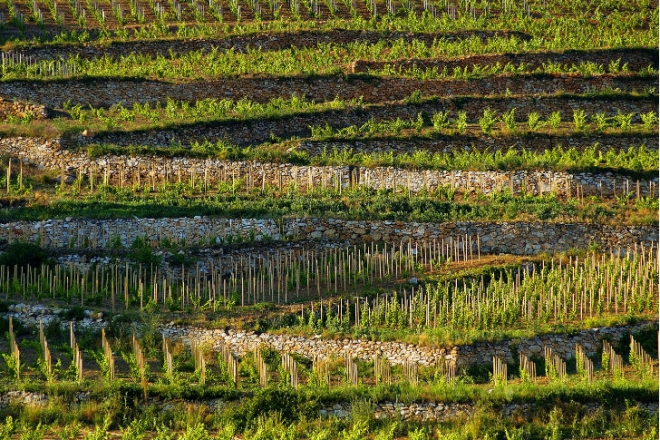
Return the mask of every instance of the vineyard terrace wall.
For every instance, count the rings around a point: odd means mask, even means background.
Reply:
[[[475,123],[482,117],[485,108],[490,108],[500,114],[516,109],[515,118],[521,122],[526,122],[528,113],[537,112],[541,118],[548,118],[554,111],[560,111],[564,121],[572,121],[574,109],[585,110],[588,115],[602,113],[611,118],[619,113],[635,113],[631,123],[641,123],[640,113],[657,112],[658,108],[657,97],[598,97],[590,98],[552,97],[486,98],[469,98],[439,99],[417,105],[394,104],[373,106],[342,111],[331,110],[306,114],[300,114],[278,119],[268,119],[258,118],[240,121],[231,120],[217,123],[181,125],[175,128],[129,132],[111,132],[86,136],[79,135],[72,139],[73,144],[86,145],[93,143],[103,143],[121,145],[169,146],[178,144],[189,145],[194,141],[198,142],[226,140],[241,146],[260,144],[271,140],[273,136],[287,138],[292,136],[307,137],[311,135],[310,126],[328,125],[335,129],[356,125],[360,126],[371,120],[378,121],[401,119],[415,119],[420,112],[430,116],[441,111],[450,111],[454,117],[459,110],[466,112],[468,121]]]
[[[307,100],[322,101],[360,99],[367,103],[402,100],[418,90],[425,96],[518,95],[550,95],[560,93],[580,94],[605,89],[625,92],[658,90],[658,76],[641,77],[633,75],[595,75],[588,78],[578,74],[539,75],[506,75],[479,79],[465,80],[444,79],[434,80],[421,80],[409,78],[323,76],[308,78],[295,77],[267,78],[233,78],[205,81],[159,81],[136,79],[122,80],[116,79],[28,81],[6,81],[0,83],[0,96],[10,99],[31,101],[51,107],[59,107],[67,101],[72,105],[107,107],[120,103],[129,107],[135,102],[166,103],[166,97],[178,101],[194,102],[207,98],[236,100],[243,99],[264,103],[279,97],[304,96]]]
[[[571,335],[561,334],[538,335],[532,338],[522,338],[516,341],[488,342],[445,348],[425,346],[394,342],[342,339],[333,340],[317,338],[311,339],[300,336],[280,335],[229,330],[204,330],[167,325],[161,331],[165,336],[174,339],[180,339],[186,342],[195,341],[199,344],[210,344],[216,352],[224,345],[240,355],[249,353],[259,346],[271,347],[281,352],[294,352],[311,359],[320,358],[342,357],[347,354],[354,358],[370,361],[376,356],[387,358],[390,364],[399,365],[409,362],[425,365],[443,365],[448,361],[460,368],[475,365],[492,364],[492,356],[497,356],[509,363],[517,362],[517,354],[521,353],[531,357],[543,357],[543,346],[551,347],[555,353],[564,359],[575,358],[575,344],[581,345],[588,356],[593,356],[601,351],[603,339],[618,342],[628,335],[651,327],[653,323],[643,323],[635,325],[584,330]]]
[[[459,367],[475,365],[491,364],[493,356],[497,356],[512,364],[518,361],[518,352],[532,358],[543,357],[543,346],[551,347],[554,353],[566,360],[575,358],[575,345],[580,344],[587,356],[593,356],[601,352],[603,339],[615,343],[627,343],[626,337],[639,331],[658,327],[656,322],[643,322],[632,325],[593,328],[570,334],[545,334],[527,338],[444,347],[424,346],[398,342],[355,339],[338,339],[310,338],[301,336],[221,329],[209,330],[171,324],[164,324],[159,330],[165,337],[187,343],[194,341],[199,345],[209,344],[215,351],[220,351],[223,345],[242,356],[261,346],[270,347],[281,352],[297,353],[310,359],[321,358],[342,357],[347,354],[354,358],[370,361],[376,356],[387,358],[390,364],[399,365],[412,362],[427,366],[442,365],[447,361]],[[58,318],[65,310],[40,305],[16,304],[9,306],[9,312],[4,316],[11,316],[26,325],[38,326],[40,321],[49,322]],[[85,319],[76,324],[76,328],[103,328],[107,322],[103,313],[87,310]],[[62,328],[68,328],[67,322],[62,322]]]
[[[83,220],[71,219],[0,223],[0,238],[11,242],[18,241],[40,242],[44,246],[58,248],[106,248],[118,242],[127,248],[138,238],[146,238],[151,245],[156,246],[163,240],[190,245],[212,242],[218,238],[237,237],[259,241],[270,239],[276,240],[289,239],[338,240],[350,243],[377,242],[397,243],[410,241],[427,242],[447,237],[455,238],[468,236],[472,238],[472,253],[477,254],[477,236],[481,253],[536,254],[543,252],[562,252],[573,248],[582,249],[594,244],[607,248],[626,248],[642,243],[647,247],[658,240],[658,227],[590,224],[511,222],[468,222],[426,223],[391,221],[353,221],[310,218],[276,220],[268,219],[242,219],[236,220],[221,218],[196,217],[190,218]]]
[[[473,403],[431,402],[415,402],[407,403],[387,401],[371,403],[374,419],[416,420],[425,421],[443,421],[468,417],[477,412],[477,405]],[[218,399],[203,400],[195,399],[194,401],[177,399],[173,400],[152,397],[148,402],[160,411],[175,412],[184,407],[189,411],[193,410],[201,414],[213,415],[231,403]],[[4,409],[11,405],[13,407],[45,407],[49,404],[50,398],[46,393],[18,390],[12,390],[0,394],[0,409]],[[515,402],[506,404],[499,408],[489,410],[495,414],[500,414],[505,417],[523,417],[529,420],[547,414],[547,407],[541,403],[527,403]],[[322,403],[319,410],[319,417],[351,418],[354,413],[354,403],[348,402]],[[72,393],[69,405],[76,405],[83,401],[99,402],[84,391]],[[649,412],[653,417],[657,417],[658,409],[658,402],[635,402],[635,407]],[[601,409],[604,405],[597,403],[573,403],[571,408],[575,410],[582,407],[584,411],[593,412]],[[62,396],[57,396],[58,403],[62,403]]]
[[[0,139],[0,152],[23,160],[34,166],[68,175],[70,182],[80,176],[93,177],[98,182],[105,180],[120,185],[133,185],[139,182],[155,184],[163,179],[188,181],[197,178],[199,186],[220,181],[232,182],[240,178],[248,188],[258,188],[267,185],[282,188],[293,184],[308,191],[320,187],[335,188],[362,185],[378,189],[389,189],[401,187],[413,193],[445,187],[450,187],[460,193],[472,193],[489,194],[507,189],[514,194],[522,193],[540,195],[550,193],[568,197],[579,194],[583,195],[608,196],[632,192],[641,196],[655,196],[658,190],[658,178],[641,181],[631,181],[625,177],[610,173],[572,173],[545,171],[520,171],[510,172],[488,171],[445,171],[397,169],[393,167],[326,166],[299,166],[288,164],[224,161],[219,159],[175,158],[144,156],[116,156],[108,155],[93,159],[83,152],[62,149],[59,141],[34,138]]]

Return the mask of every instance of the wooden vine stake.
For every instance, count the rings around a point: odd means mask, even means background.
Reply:
[[[374,358],[374,372],[376,386],[377,385],[382,383],[390,386],[391,382],[391,368],[387,358],[376,356]]]
[[[506,363],[499,357],[493,356],[492,360],[493,364],[493,381],[496,386],[501,385],[507,386],[508,374],[508,367]]]
[[[264,359],[261,350],[261,346],[255,347],[254,351],[254,355],[255,361],[259,376],[259,380],[260,386],[264,388],[268,386],[268,367]]]
[[[48,344],[44,334],[42,321],[40,319],[39,324],[39,329],[40,343],[42,350],[46,376],[47,382],[51,383],[53,378],[52,367],[52,359]]]
[[[6,181],[6,187],[7,193],[10,193],[11,175],[11,165],[12,161],[11,158],[9,158],[8,163]]]
[[[147,378],[144,355],[143,351],[140,346],[139,342],[133,333],[132,342],[133,350],[136,362],[138,366],[140,373],[141,384],[143,388],[144,400],[147,401],[148,394],[147,383]]]
[[[76,375],[76,380],[80,383],[83,379],[83,361],[82,354],[77,343],[74,332],[73,327],[73,323],[71,320],[69,323],[69,332],[70,346],[73,353],[73,357],[72,361],[75,369]]]
[[[170,349],[169,342],[163,334],[163,345],[164,361],[166,368],[166,376],[171,383],[174,379],[173,364],[172,355]]]
[[[576,357],[576,369],[578,374],[589,383],[593,382],[594,377],[593,374],[593,368],[594,370],[593,362],[586,354],[583,349],[581,345],[575,343]]]
[[[238,388],[240,384],[239,367],[239,361],[237,356],[233,353],[231,351],[228,346],[222,344],[222,353],[223,359],[227,366],[231,378],[234,384],[235,388]]]
[[[288,372],[290,376],[290,384],[294,389],[298,389],[298,371],[297,364],[294,358],[288,353],[282,353],[282,366],[284,370]]]
[[[108,372],[107,372],[109,380],[114,380],[115,376],[115,368],[114,359],[110,345],[106,337],[104,328],[102,331],[102,347],[104,354],[105,359],[107,363]]]
[[[536,381],[537,372],[536,371],[536,364],[532,361],[523,353],[519,353],[519,363],[521,382],[526,383],[532,383]]]
[[[313,369],[317,376],[319,381],[319,385],[323,385],[330,386],[331,382],[330,375],[330,367],[329,362],[325,359],[315,356],[313,360]]]
[[[653,375],[653,358],[647,354],[641,345],[636,341],[632,335],[630,337],[631,340],[630,345],[630,362],[635,369],[639,372],[642,377],[651,376]]]
[[[346,379],[348,383],[354,386],[357,386],[359,381],[358,374],[357,365],[348,352],[345,357],[345,365]]]
[[[74,332],[74,323],[71,321],[69,321],[69,336],[70,348],[73,350],[77,344],[76,345],[76,340]]]
[[[19,381],[20,379],[20,352],[17,345],[13,328],[13,323],[11,315],[9,318],[9,331],[10,347],[12,355],[12,359],[15,363],[14,368],[15,368],[16,380]]]
[[[455,363],[450,360],[445,359],[444,362],[437,365],[438,371],[438,376],[444,376],[444,379],[447,384],[455,384],[456,374],[456,367]]]
[[[602,367],[603,369],[607,368],[610,373],[612,374],[615,379],[623,378],[623,360],[621,356],[616,353],[611,345],[607,340],[603,340]]]
[[[419,378],[418,371],[418,364],[414,362],[409,362],[407,359],[404,365],[404,375],[406,379],[411,385],[416,386],[418,385]]]
[[[195,366],[195,370],[199,371],[200,377],[200,383],[204,386],[206,379],[206,363],[204,357],[203,351],[196,341],[192,339],[191,344],[191,349]]]
[[[76,378],[79,383],[83,380],[83,361],[82,354],[79,348],[77,343],[76,343],[73,351],[74,355],[73,360],[76,370]]]
[[[556,355],[550,347],[544,346],[545,372],[547,377],[554,379],[563,380],[566,375],[566,363],[562,360],[560,356]]]

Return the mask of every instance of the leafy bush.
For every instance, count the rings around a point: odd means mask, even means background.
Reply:
[[[66,321],[82,321],[86,317],[84,308],[80,306],[73,306],[64,312],[62,318]]]
[[[479,124],[484,134],[489,135],[492,133],[492,129],[495,125],[497,121],[496,115],[496,111],[489,108],[483,109],[483,117],[479,119]]]
[[[445,128],[449,127],[450,123],[449,118],[449,110],[444,112],[439,112],[434,114],[432,118],[432,124],[435,131],[440,131]]]
[[[504,113],[500,118],[501,120],[504,124],[507,130],[512,133],[516,131],[515,110],[515,108],[513,108],[509,111]]]
[[[0,265],[6,265],[10,266],[17,265],[20,267],[25,267],[29,266],[34,267],[38,267],[44,264],[53,266],[54,262],[50,257],[49,253],[38,245],[31,243],[15,242],[7,246],[9,247],[0,255]]]
[[[153,249],[148,245],[147,240],[139,237],[137,237],[133,242],[131,246],[131,250],[129,251],[128,258],[132,261],[139,264],[143,264],[148,267],[153,264],[155,266],[159,265],[162,261],[162,256],[154,254]]]

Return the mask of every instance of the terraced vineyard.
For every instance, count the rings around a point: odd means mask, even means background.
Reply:
[[[474,0],[207,0],[6,0],[0,4],[0,251],[0,327],[7,336],[0,344],[0,438],[121,439],[415,439],[658,438],[658,5],[656,1]]]

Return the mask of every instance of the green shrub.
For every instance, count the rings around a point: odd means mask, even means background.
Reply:
[[[587,119],[584,110],[579,109],[581,110],[574,110],[573,112],[573,116],[575,128],[578,132],[582,130],[586,127]]]
[[[541,122],[540,116],[538,113],[534,112],[528,114],[528,126],[531,131],[535,131],[540,128],[545,124]]]
[[[554,129],[558,129],[561,123],[561,115],[560,111],[556,111],[551,114],[551,115],[547,120],[548,125]]]
[[[25,267],[29,266],[34,267],[38,267],[44,264],[49,265],[53,265],[54,263],[48,252],[39,246],[33,243],[15,242],[7,246],[9,247],[0,255],[0,265],[5,265],[10,266],[17,265],[20,267]]]
[[[422,100],[422,92],[418,89],[417,89],[404,99],[405,104],[411,105],[416,105],[421,104]]]
[[[484,134],[489,135],[492,133],[492,129],[495,125],[497,121],[496,115],[496,111],[489,108],[483,109],[483,117],[478,120],[479,124]]]
[[[509,111],[504,113],[501,117],[501,120],[504,124],[507,130],[512,133],[516,131],[515,111],[515,107]]]
[[[144,238],[137,237],[133,242],[131,246],[131,250],[129,251],[128,258],[132,261],[139,264],[143,264],[146,266],[154,265],[155,266],[159,265],[162,261],[162,256],[154,254],[153,250]]]
[[[458,111],[458,116],[455,122],[456,122],[456,126],[459,133],[463,134],[466,132],[467,124],[467,112],[465,111]]]
[[[435,131],[440,131],[443,129],[448,128],[450,124],[449,117],[450,111],[440,112],[434,114],[432,118],[432,124]]]

